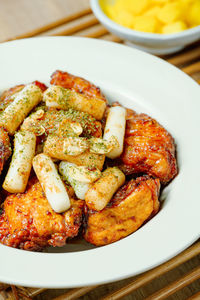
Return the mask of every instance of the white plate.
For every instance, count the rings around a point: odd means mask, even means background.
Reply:
[[[83,251],[64,253],[36,253],[19,250],[0,245],[0,281],[25,286],[56,288],[72,287],[104,283],[125,278],[143,272],[160,264],[181,252],[199,237],[200,225],[199,177],[200,161],[199,150],[200,146],[199,131],[200,97],[200,88],[192,79],[171,65],[157,58],[142,52],[124,46],[97,40],[67,37],[35,38],[11,42],[0,45],[0,69],[1,75],[0,90],[17,84],[37,80],[48,82],[50,74],[57,69],[65,70],[89,79],[100,86],[110,100],[118,101],[131,108],[148,113],[154,117],[170,131],[175,138],[177,145],[178,154],[179,174],[174,180],[164,191],[162,198],[165,198],[161,211],[151,220],[136,232],[128,237],[110,245]],[[79,249],[88,249],[84,245]],[[70,252],[74,247],[70,245]]]

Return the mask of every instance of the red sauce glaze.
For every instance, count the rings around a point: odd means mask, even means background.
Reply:
[[[147,115],[143,114],[134,114],[131,116],[129,112],[129,117],[126,124],[126,128],[124,144],[124,150],[121,156],[122,164],[122,170],[127,174],[144,173],[160,179],[163,184],[168,183],[177,173],[177,167],[175,153],[175,146],[174,141],[172,137],[169,132],[156,121]]]
[[[103,94],[101,93],[100,88],[95,86],[95,85],[88,81],[80,77],[75,76],[67,72],[62,72],[64,71],[57,70],[52,74],[50,83],[53,85],[58,85],[68,89],[72,89],[79,93],[81,93],[89,97],[95,97],[99,98],[104,101],[107,102],[107,101]]]
[[[0,216],[0,242],[5,245],[26,250],[30,250],[39,251],[48,246],[62,246],[66,243],[66,239],[78,235],[80,227],[82,223],[82,211],[84,203],[82,200],[75,200],[71,199],[71,207],[67,212],[60,214],[55,213],[50,206],[37,179],[36,178],[32,178],[28,185],[25,193],[19,194],[10,194],[6,199],[3,206],[3,210]]]
[[[33,84],[39,87],[42,91],[43,92],[48,88],[45,84],[41,82],[36,80],[37,81],[32,82]]]

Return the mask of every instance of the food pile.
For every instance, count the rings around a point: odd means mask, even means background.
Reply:
[[[108,17],[117,23],[123,26],[139,31],[153,33],[165,34],[169,34],[178,32],[200,25],[200,0],[115,0],[111,1],[107,0],[101,0],[100,3],[103,10]]]
[[[30,84],[12,87],[1,95],[0,102],[0,165],[1,183],[0,242],[5,245],[26,250],[40,251],[48,246],[64,246],[67,240],[80,235],[87,241],[97,246],[105,245],[116,241],[134,232],[145,222],[154,216],[159,210],[159,201],[160,185],[165,185],[174,178],[177,173],[174,142],[172,136],[155,120],[144,114],[138,114],[134,111],[124,107],[117,102],[109,105],[107,100],[98,87],[84,79],[62,71],[55,71],[52,76],[49,87],[37,81]]]

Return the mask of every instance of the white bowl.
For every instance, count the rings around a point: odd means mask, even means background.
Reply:
[[[164,55],[174,53],[181,50],[187,45],[196,41],[200,39],[200,25],[193,28],[183,31],[179,33],[169,34],[161,34],[147,33],[134,30],[125,27],[118,24],[110,19],[106,15],[103,11],[99,3],[99,0],[90,0],[92,9],[95,15],[99,20],[109,31],[123,39],[129,45],[144,51],[154,54],[160,55]]]
[[[164,190],[162,194],[163,201],[160,212],[136,232],[121,240],[109,245],[95,248],[88,244],[75,244],[69,243],[65,247],[48,250],[55,253],[35,253],[11,248],[0,244],[0,282],[9,282],[17,285],[54,288],[74,287],[99,284],[121,279],[141,273],[162,263],[181,252],[199,237],[200,222],[199,179],[200,159],[199,152],[200,144],[199,133],[200,89],[197,83],[175,67],[156,57],[123,45],[92,39],[69,37],[48,37],[19,40],[6,43],[0,45],[0,60],[1,72],[0,91],[16,84],[32,82],[34,80],[39,80],[49,84],[50,76],[57,68],[84,77],[98,85],[106,95],[109,101],[118,101],[124,105],[137,111],[147,113],[158,120],[174,136],[177,146],[179,174]]]

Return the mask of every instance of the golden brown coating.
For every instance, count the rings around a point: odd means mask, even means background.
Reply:
[[[106,98],[101,94],[100,88],[97,87],[93,84],[85,79],[73,75],[67,72],[62,72],[64,71],[57,70],[51,75],[51,79],[50,84],[55,85],[61,86],[68,89],[72,89],[79,93],[84,94],[84,95],[89,97],[90,98],[95,97],[106,102],[107,102]]]
[[[177,173],[177,167],[175,155],[175,148],[174,141],[171,135],[154,119],[145,114],[137,114],[133,112],[129,113],[129,117],[127,121],[124,145],[124,151],[121,157],[123,163],[121,167],[123,171],[127,174],[144,173],[157,178],[164,184],[168,183]]]
[[[64,130],[61,130],[61,126],[63,129],[63,122],[66,120],[71,120],[77,122],[82,126],[83,130],[82,136],[90,137],[92,136],[97,137],[101,137],[102,135],[102,131],[101,122],[97,121],[91,116],[86,113],[77,111],[70,109],[68,111],[53,109],[55,108],[48,108],[41,106],[36,109],[42,109],[44,113],[32,124],[27,126],[26,122],[23,123],[21,127],[22,130],[27,130],[35,132],[36,127],[37,128],[42,128],[40,127],[41,125],[45,132],[45,137],[49,134],[55,134],[59,136],[64,137],[65,135]]]
[[[63,246],[65,243],[67,238],[77,236],[82,220],[82,215],[83,201],[70,199],[71,201],[71,208],[66,212],[62,214],[55,213],[52,209],[43,193],[41,186],[37,179],[33,178],[30,182],[25,193],[21,194],[13,194],[8,196],[5,201],[3,211],[0,217],[0,242],[8,246],[28,250],[34,250],[36,251],[41,250],[45,247],[50,246]]]
[[[152,179],[147,176],[143,176],[129,182],[120,188],[106,208],[99,212],[90,210],[86,206],[86,227],[84,235],[85,240],[95,245],[99,246],[112,243],[136,231],[144,222],[157,213],[159,207],[159,203],[158,199],[160,187],[160,183],[158,179]]]
[[[7,159],[8,159],[11,154],[10,141],[8,134],[4,129],[5,128],[0,127],[0,175],[2,171],[5,163]]]
[[[41,124],[45,127],[46,131],[47,134],[56,132],[54,131],[58,129],[59,129],[59,125],[63,122],[64,119],[74,120],[73,121],[79,122],[83,129],[83,131],[82,135],[85,136],[91,136],[100,137],[102,136],[102,132],[101,123],[97,121],[91,116],[86,113],[77,111],[72,109],[70,109],[67,111],[51,109],[48,109],[41,120]]]

